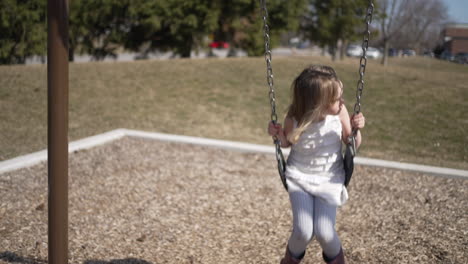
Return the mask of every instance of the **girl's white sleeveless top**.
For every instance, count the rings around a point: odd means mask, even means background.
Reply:
[[[342,126],[338,115],[328,115],[325,119],[319,122],[311,124],[302,134],[297,143],[292,145],[291,151],[288,157],[286,172],[287,182],[291,181],[313,196],[321,198],[329,204],[339,206],[344,204],[348,198],[348,194],[344,182],[344,176],[343,159],[341,149],[342,145],[341,141],[342,131]],[[294,128],[297,128],[297,121],[294,121]]]

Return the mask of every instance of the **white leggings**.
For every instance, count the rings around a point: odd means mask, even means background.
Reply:
[[[341,247],[341,243],[335,230],[336,211],[337,207],[329,204],[319,198],[315,197],[311,195],[295,184],[288,180],[288,188],[293,216],[293,230],[288,243],[289,250],[293,257],[297,258],[304,253],[308,244],[315,236],[326,256],[332,258],[336,256],[340,251]]]

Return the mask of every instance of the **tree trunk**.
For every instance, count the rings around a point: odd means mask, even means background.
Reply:
[[[70,42],[69,47],[69,62],[74,62],[74,51],[75,49],[74,44],[73,46]]]
[[[334,50],[334,60],[341,60],[342,58],[341,50],[343,45],[342,46],[343,42],[342,39],[338,39],[336,43],[336,46]]]
[[[321,51],[321,56],[326,56],[327,55],[328,45],[323,46],[320,48],[322,48]]]
[[[187,40],[184,45],[179,48],[179,53],[182,58],[190,58],[191,56],[191,51],[193,44],[193,40],[191,36],[185,39],[187,39]]]
[[[388,59],[389,47],[389,43],[388,39],[384,39],[384,50],[382,58],[381,64],[385,66],[388,65]]]
[[[337,46],[336,44],[332,46],[331,49],[332,61],[336,61],[338,53],[337,55]]]
[[[347,46],[348,46],[348,40],[343,40],[343,42],[340,49],[340,56],[342,61],[344,59],[346,54],[345,54]]]

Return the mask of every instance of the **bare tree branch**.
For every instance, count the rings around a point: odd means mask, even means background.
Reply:
[[[382,60],[382,64],[386,65],[388,60],[387,57],[390,46],[398,48],[411,48],[419,51],[423,48],[436,45],[437,39],[429,40],[428,34],[434,34],[434,32],[440,25],[446,21],[447,13],[447,8],[441,0],[379,0],[379,6],[381,33],[381,41],[384,47],[384,55]],[[433,43],[431,44],[427,43],[428,41]]]

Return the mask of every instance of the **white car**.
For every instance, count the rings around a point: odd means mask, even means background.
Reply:
[[[361,46],[357,45],[349,45],[346,52],[348,56],[354,57],[358,57],[362,56],[363,51]],[[375,59],[379,58],[383,55],[382,54],[377,48],[372,47],[368,47],[366,54],[368,58]]]
[[[346,54],[349,56],[354,57],[360,57],[362,54],[362,47],[358,45],[349,45],[347,48]]]
[[[372,47],[370,47],[367,49],[367,53],[366,53],[368,58],[377,59],[381,57],[382,57],[382,52],[376,48]]]

